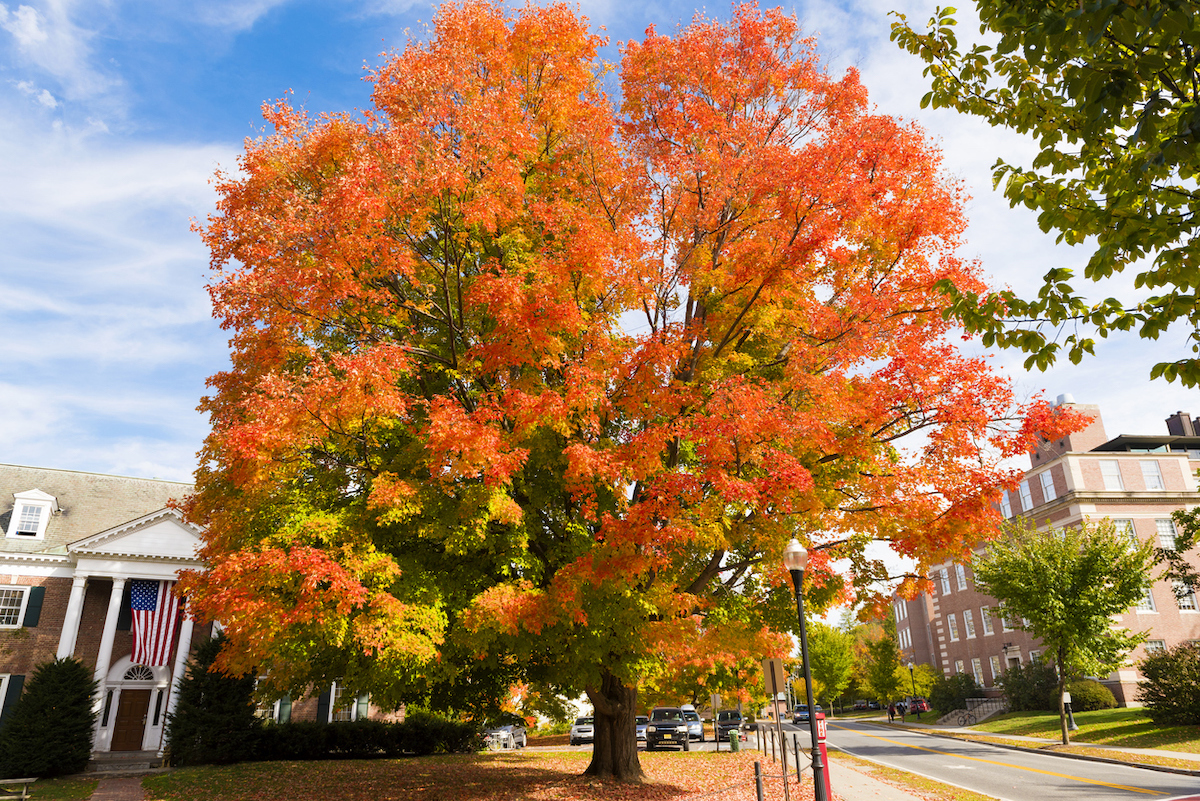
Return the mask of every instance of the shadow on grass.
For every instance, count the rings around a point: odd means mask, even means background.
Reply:
[[[1082,729],[1072,733],[1071,740],[1075,742],[1130,748],[1160,748],[1183,751],[1200,751],[1200,730],[1190,726],[1158,726],[1151,721],[1143,710],[1126,708],[1075,714],[1075,719]],[[1057,714],[1023,712],[1013,713],[977,728],[986,732],[1002,736],[1006,734],[1057,738],[1060,732]]]
[[[605,784],[583,776],[590,754],[552,754],[461,755],[393,760],[241,763],[236,765],[183,768],[164,775],[149,777],[143,782],[147,801],[297,801],[314,798],[336,798],[340,801],[388,801],[402,799],[454,799],[458,801],[483,801],[487,799],[565,799],[605,797],[633,799],[682,799],[694,791],[669,782],[650,781],[642,785]]]

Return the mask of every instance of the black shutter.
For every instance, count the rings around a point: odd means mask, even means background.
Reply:
[[[2,727],[13,706],[19,698],[22,693],[25,675],[10,675],[7,689],[0,712],[0,727]]]
[[[22,625],[25,627],[35,627],[38,625],[43,604],[45,592],[45,588],[40,586],[31,588],[25,614]]]
[[[121,631],[130,631],[132,626],[131,593],[131,582],[127,581],[124,588],[116,626],[116,630]]]
[[[328,723],[330,718],[329,712],[331,699],[331,693],[332,687],[325,689],[318,698],[317,719],[317,723]]]

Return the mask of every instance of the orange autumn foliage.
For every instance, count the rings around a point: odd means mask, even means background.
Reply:
[[[998,490],[1016,479],[1003,460],[1079,424],[1042,403],[1016,404],[1009,382],[958,349],[937,282],[984,289],[976,267],[955,255],[964,228],[962,187],[941,172],[939,154],[916,127],[872,111],[856,72],[828,76],[791,16],[737,4],[726,23],[698,16],[688,28],[624,44],[618,100],[606,93],[600,40],[568,6],[506,8],[476,1],[442,7],[425,42],[412,42],[375,72],[372,110],[313,118],[281,101],[263,110],[275,133],[247,143],[237,172],[218,175],[219,209],[199,230],[212,253],[214,309],[231,335],[232,368],[213,377],[203,407],[213,421],[188,514],[206,527],[205,572],[189,577],[186,590],[198,612],[229,621],[226,667],[247,669],[257,660],[297,681],[347,671],[383,698],[417,692],[414,675],[455,671],[449,653],[505,654],[560,689],[588,689],[601,717],[629,702],[620,692],[670,663],[708,665],[723,634],[742,650],[776,648],[794,610],[779,553],[793,535],[810,546],[813,603],[876,593],[864,547],[879,539],[923,565],[962,555],[996,530]],[[831,562],[850,558],[853,575],[834,575]]]

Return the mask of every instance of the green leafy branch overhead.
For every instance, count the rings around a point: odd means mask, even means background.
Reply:
[[[1046,272],[1036,298],[1020,298],[1013,291],[979,294],[944,281],[941,288],[954,300],[948,312],[989,344],[1025,351],[1027,368],[1047,369],[1063,352],[1076,364],[1112,331],[1135,331],[1153,341],[1174,325],[1188,325],[1191,355],[1155,364],[1150,375],[1195,387],[1200,378],[1200,311],[1196,302],[1200,280],[1194,236],[1200,215],[1200,191],[1195,183],[1200,161],[1200,32],[1194,3],[1178,0],[976,0],[983,35],[999,38],[994,47],[980,44],[960,50],[954,8],[938,8],[924,33],[913,29],[902,14],[892,26],[892,40],[926,62],[932,89],[922,98],[922,107],[950,108],[1036,138],[1040,151],[1028,167],[997,160],[992,177],[1011,205],[1035,209],[1042,231],[1058,231],[1058,241],[1095,247],[1083,273],[1084,281],[1099,282],[1133,266],[1135,289],[1157,293],[1143,298],[1087,299],[1073,270],[1057,267]]]

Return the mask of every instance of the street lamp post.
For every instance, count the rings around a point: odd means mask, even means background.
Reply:
[[[801,656],[805,685],[812,750],[812,761],[815,801],[830,801],[826,793],[825,770],[821,757],[818,741],[816,714],[813,695],[808,650],[805,618],[803,610],[802,587],[803,573],[807,564],[808,552],[794,537],[783,552],[784,565],[791,575],[796,599],[801,649]]]
[[[912,703],[915,704],[916,697],[915,692],[914,663],[910,660],[907,665],[910,673],[910,681],[912,685]],[[917,708],[917,714],[918,722],[921,718],[921,714],[919,706]]]

